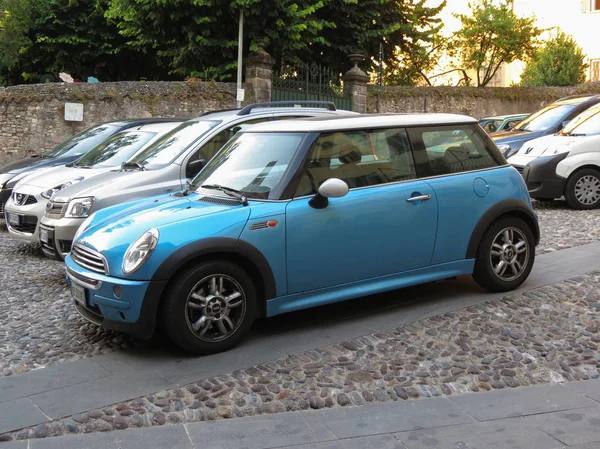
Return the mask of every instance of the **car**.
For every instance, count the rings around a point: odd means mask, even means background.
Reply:
[[[579,95],[562,98],[532,114],[509,131],[492,133],[491,136],[505,157],[508,158],[517,153],[524,143],[536,138],[554,134],[560,131],[568,122],[579,114],[595,104],[600,103],[600,95]]]
[[[7,229],[14,237],[29,241],[47,241],[47,235],[45,230],[40,230],[39,222],[44,215],[48,201],[54,194],[62,189],[120,167],[122,163],[182,123],[181,119],[176,120],[172,119],[166,121],[160,118],[157,123],[150,123],[118,132],[86,153],[74,162],[64,165],[36,171],[32,174],[25,177],[14,186],[11,198],[7,201],[5,209]],[[76,207],[85,208],[90,206],[82,203]],[[66,216],[74,211],[65,211]],[[59,259],[62,253],[55,254]]]
[[[293,102],[275,102],[252,104],[240,109],[210,112],[184,123],[124,164],[122,169],[108,172],[57,192],[51,199],[50,205],[41,221],[41,225],[49,237],[47,242],[41,242],[44,253],[49,257],[56,257],[57,253],[66,254],[70,249],[73,238],[80,225],[90,213],[115,204],[164,193],[181,191],[222,146],[240,129],[257,123],[315,116],[324,117],[354,116],[358,114],[349,111],[337,110],[332,102],[297,101]],[[66,215],[66,211],[85,203],[90,204],[90,208],[80,209],[80,215]]]
[[[35,171],[71,163],[96,146],[114,134],[129,128],[142,125],[156,120],[145,118],[143,119],[131,119],[107,122],[89,128],[76,135],[62,143],[55,148],[40,155],[35,155],[4,166],[0,170],[0,219],[5,217],[4,211],[5,205],[12,193],[12,189],[22,178],[31,174]]]
[[[509,291],[523,284],[533,267],[540,230],[523,177],[509,165],[475,118],[446,114],[409,114],[405,115],[376,115],[330,120],[306,120],[263,123],[241,130],[196,176],[185,191],[105,208],[89,216],[79,229],[72,248],[65,261],[67,277],[76,310],[91,323],[148,339],[158,325],[180,347],[192,353],[213,353],[229,349],[241,340],[257,317],[266,317],[471,273],[481,286],[492,291]],[[445,144],[439,136],[448,136],[450,145],[443,151],[436,150]]]
[[[491,117],[487,117],[480,119],[480,124],[485,131],[489,133],[496,132],[507,131],[511,129],[519,123],[530,115],[528,112],[524,114],[518,114],[495,116]]]
[[[520,151],[507,160],[524,176],[531,198],[543,201],[564,197],[569,206],[575,209],[594,209],[600,207],[600,103],[577,115],[559,134],[532,140],[522,147]]]

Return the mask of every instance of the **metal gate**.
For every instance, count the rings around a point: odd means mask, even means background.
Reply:
[[[352,110],[352,98],[349,93],[345,93],[342,84],[340,75],[335,73],[331,70],[315,63],[309,64],[302,63],[296,66],[286,66],[280,73],[276,73],[274,77],[272,89],[272,101],[290,101],[299,100],[330,101],[334,102],[338,109]]]

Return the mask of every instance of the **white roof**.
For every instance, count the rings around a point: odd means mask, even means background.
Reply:
[[[423,114],[393,114],[369,115],[365,114],[349,118],[345,118],[300,120],[300,119],[269,122],[258,124],[246,128],[241,132],[318,132],[338,130],[368,129],[404,126],[420,126],[450,124],[479,123],[476,119],[465,115],[447,114],[421,113]]]

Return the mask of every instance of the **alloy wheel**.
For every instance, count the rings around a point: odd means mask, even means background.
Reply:
[[[529,257],[529,245],[523,232],[515,227],[506,228],[499,232],[493,240],[490,253],[490,262],[494,273],[500,280],[508,282],[515,280],[524,272],[528,265]]]
[[[189,328],[196,337],[202,341],[211,343],[223,341],[235,333],[243,322],[246,312],[246,300],[243,289],[237,281],[228,275],[217,274],[205,277],[193,287],[187,298],[185,306],[186,322]]]

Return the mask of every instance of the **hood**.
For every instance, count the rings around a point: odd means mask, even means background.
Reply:
[[[177,249],[197,240],[214,237],[238,239],[250,215],[251,206],[214,204],[199,200],[207,195],[191,194],[187,196],[171,195],[152,198],[146,201],[137,202],[130,207],[124,208],[115,213],[102,218],[85,230],[76,242],[99,250],[107,259],[112,276],[123,277],[121,266],[125,252],[144,232],[155,227],[159,232],[158,244],[151,257],[133,277],[140,279],[149,279],[158,265]]]
[[[43,158],[38,156],[34,157],[26,158],[4,166],[0,169],[0,173],[8,173],[19,174],[31,170],[48,167],[51,167],[59,165],[63,165],[72,162],[81,157],[81,155],[73,157],[51,158]]]
[[[502,131],[504,132],[493,133],[489,136],[495,141],[496,145],[509,145],[512,147],[520,147],[523,143],[536,138],[542,136],[541,132],[510,131],[509,131]]]
[[[527,156],[533,158],[544,156],[552,156],[569,150],[577,141],[581,141],[581,138],[577,137],[569,136],[551,135],[532,140],[523,145],[517,154],[523,156]]]
[[[87,179],[58,192],[53,196],[52,200],[58,202],[67,202],[74,198],[92,196],[99,198],[110,196],[115,192],[123,193],[129,190],[135,191],[138,187],[150,185],[160,177],[160,170],[137,171],[123,171],[114,169],[95,176],[91,179]]]
[[[84,180],[98,175],[105,172],[110,169],[87,169],[65,166],[63,165],[45,170],[39,173],[35,173],[28,176],[21,180],[15,188],[18,189],[25,186],[37,188],[40,192],[55,188],[59,188],[65,183],[72,181],[80,182]]]

